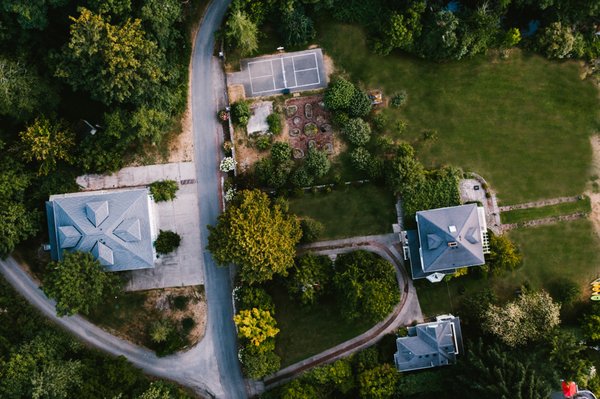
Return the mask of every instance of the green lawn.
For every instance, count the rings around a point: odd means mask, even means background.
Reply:
[[[306,193],[302,197],[290,199],[290,211],[302,217],[310,217],[323,223],[325,227],[322,239],[333,239],[363,235],[391,233],[393,224],[396,220],[395,199],[386,189],[367,184],[359,186],[347,186],[336,189],[329,193]]]
[[[267,289],[273,298],[276,310],[275,315],[280,331],[277,337],[276,346],[276,352],[281,358],[281,364],[282,368],[321,352],[356,336],[368,330],[373,325],[364,321],[360,322],[348,323],[343,320],[333,298],[324,298],[316,305],[309,309],[303,307],[297,302],[290,299],[286,289],[274,284]]]
[[[589,197],[583,198],[585,199],[574,202],[569,202],[536,208],[521,209],[517,209],[501,213],[501,217],[502,223],[509,224],[550,217],[573,214],[579,212],[584,212],[589,213],[591,210],[591,206]]]
[[[426,281],[417,283],[419,299],[423,312],[430,316],[455,310],[463,294],[479,290],[487,286],[492,287],[500,297],[507,298],[513,294],[515,289],[527,281],[532,287],[549,289],[555,283],[565,278],[571,279],[580,284],[584,293],[589,293],[589,283],[600,275],[600,243],[589,220],[584,219],[530,228],[523,228],[511,231],[508,236],[517,243],[524,257],[522,268],[499,278],[479,279],[470,276],[454,279],[447,283],[431,284]]]
[[[427,167],[451,164],[480,173],[497,189],[500,201],[507,204],[578,194],[584,191],[592,156],[588,137],[599,128],[598,121],[599,107],[596,89],[592,84],[579,78],[580,68],[575,61],[551,62],[539,56],[514,50],[508,60],[501,60],[491,55],[468,60],[439,64],[397,54],[384,57],[373,54],[368,47],[363,31],[358,27],[322,21],[318,29],[321,45],[334,60],[337,70],[348,73],[353,81],[359,82],[366,88],[381,88],[387,96],[404,89],[408,94],[408,103],[401,109],[388,108],[383,112],[388,119],[388,134],[410,142],[416,147],[419,157]],[[422,133],[424,129],[435,129],[439,134],[436,142],[424,142]],[[408,122],[407,132],[399,134],[394,127],[400,118]]]

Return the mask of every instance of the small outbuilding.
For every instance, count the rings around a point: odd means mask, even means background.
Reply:
[[[396,343],[397,347],[397,351],[394,355],[394,361],[398,371],[403,372],[424,369],[455,364],[457,356],[463,352],[462,336],[459,318],[452,315],[437,316],[435,322],[423,323],[408,328],[408,336],[397,338]]]

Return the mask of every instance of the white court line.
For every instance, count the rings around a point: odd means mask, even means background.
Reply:
[[[273,90],[276,90],[277,87],[275,82],[274,75],[273,64],[273,60],[271,60],[270,64],[271,70],[271,74],[273,85]]]
[[[283,60],[284,59],[280,58],[280,62],[282,70],[282,74],[284,83],[284,88],[287,88],[287,82],[285,74],[285,69],[284,65]]]
[[[320,68],[316,67],[314,68],[310,68],[299,70],[295,70],[295,72],[300,72],[313,70],[317,70]]]
[[[318,84],[316,83],[310,83],[308,84],[292,86],[286,87],[289,89],[299,88],[301,87],[314,86]],[[271,92],[278,91],[282,89],[275,89],[273,90],[255,91],[253,91],[253,94],[257,94]]]

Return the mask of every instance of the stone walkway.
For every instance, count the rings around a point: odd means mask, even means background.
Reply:
[[[576,202],[581,199],[581,196],[573,196],[571,197],[562,197],[550,199],[531,202],[526,203],[503,206],[499,208],[500,212],[504,212],[517,209],[525,209],[541,207],[563,203],[572,202]]]
[[[281,384],[293,378],[297,375],[314,367],[337,360],[372,345],[385,335],[395,331],[398,327],[408,325],[415,321],[422,321],[423,317],[415,289],[401,261],[402,257],[398,251],[399,245],[398,234],[389,234],[385,235],[366,236],[337,240],[319,242],[299,247],[299,253],[308,252],[332,256],[361,249],[373,252],[387,260],[395,266],[399,287],[402,293],[400,302],[389,316],[366,332],[352,339],[302,361],[289,366],[265,378],[263,384],[255,383],[253,387],[256,394]]]

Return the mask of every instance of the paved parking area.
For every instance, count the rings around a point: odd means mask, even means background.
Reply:
[[[228,84],[243,84],[245,91],[246,97],[269,96],[282,93],[285,89],[293,92],[323,88],[327,86],[326,72],[324,68],[323,57],[321,49],[314,49],[304,51],[266,56],[242,60],[240,72],[228,74]]]
[[[177,250],[170,254],[161,256],[156,260],[154,268],[127,272],[128,280],[125,290],[132,291],[204,284],[204,277],[202,261],[202,251],[200,237],[198,192],[194,163],[188,162],[123,168],[113,175],[85,175],[77,178],[77,182],[84,191],[93,190],[106,190],[117,188],[145,186],[155,181],[168,179],[178,181],[179,187],[177,198],[173,201],[160,202],[155,205],[158,218],[158,229],[163,230],[171,230],[177,232],[182,238],[180,246]]]

